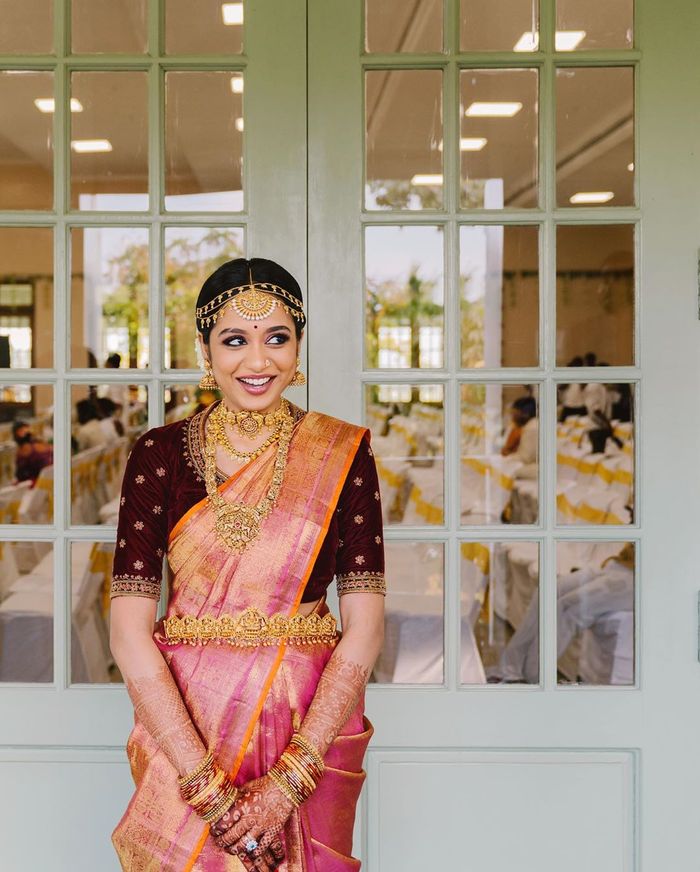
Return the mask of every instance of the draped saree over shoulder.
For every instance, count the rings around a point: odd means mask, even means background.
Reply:
[[[221,616],[254,607],[266,615],[295,615],[364,429],[317,413],[309,413],[298,423],[290,446],[284,482],[277,505],[262,526],[261,535],[240,555],[223,547],[214,530],[214,515],[206,499],[195,506],[181,519],[171,533],[168,555],[173,577],[167,615]],[[240,785],[264,774],[279,757],[304,716],[333,647],[327,644],[259,646],[255,647],[168,645],[158,629],[154,635],[204,742]],[[141,723],[137,722],[126,746],[137,791],[112,837],[124,872],[232,872],[243,868],[239,860],[218,848],[209,835],[209,827],[180,799],[176,772]],[[325,757],[326,771],[315,793],[291,817],[285,830],[286,859],[279,868],[284,872],[344,872],[359,869],[360,863],[350,856],[355,807],[364,778],[362,760],[371,733],[361,702]],[[228,499],[254,504],[265,495],[272,472],[275,452],[267,452],[228,479],[219,489]]]

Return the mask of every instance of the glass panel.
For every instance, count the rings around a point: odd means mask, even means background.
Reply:
[[[366,72],[366,169],[365,204],[367,209],[439,209],[443,204],[442,109],[442,72],[438,70],[379,70]]]
[[[53,49],[53,0],[4,0],[0,0],[0,19],[2,23],[0,30],[0,54],[51,53]]]
[[[112,565],[115,546],[114,542],[74,541],[70,545],[71,566],[72,623],[71,628],[71,684],[122,682],[122,677],[112,657],[109,646],[110,587],[112,578]]]
[[[595,524],[616,525],[633,523],[634,505],[634,446],[635,442],[634,385],[629,383],[613,384],[592,383],[560,385],[559,408],[559,422],[557,426],[557,494],[558,524]]]
[[[534,524],[538,522],[539,506],[538,457],[539,451],[538,389],[535,385],[482,384],[471,383],[461,385],[461,524],[466,525],[495,524]]]
[[[384,524],[434,525],[444,523],[444,421],[443,386],[438,384],[378,384],[366,386],[365,403],[365,422],[372,432],[372,445],[378,471]]]
[[[195,3],[190,0],[165,0],[165,46],[167,54],[241,54],[243,46],[244,2],[221,2],[221,0],[199,0]]]
[[[145,386],[114,382],[97,386],[73,385],[71,389],[72,416],[71,457],[71,523],[75,525],[96,524],[117,525],[121,484],[127,456],[134,442],[147,428],[147,390]]]
[[[0,231],[0,326],[0,367],[25,368],[51,368],[53,364],[53,231],[49,228],[24,228],[2,227]]]
[[[635,286],[634,225],[598,225],[557,226],[557,366],[577,366],[632,365],[634,361]]]
[[[634,0],[617,0],[613,4],[607,0],[586,0],[585,4],[578,0],[557,0],[556,28],[560,43],[559,50],[590,49],[608,49],[631,48],[633,43]]]
[[[432,226],[368,226],[365,233],[366,339],[365,359],[367,367],[387,369],[418,368],[424,369],[441,368],[444,364],[444,345],[443,228]]]
[[[539,664],[539,547],[537,541],[511,542],[462,542],[460,546],[461,563],[461,684],[506,683],[538,684],[540,679]]]
[[[52,544],[48,542],[24,541],[1,541],[0,546],[0,682],[18,682],[45,683],[53,681],[53,592],[54,577]]]
[[[444,672],[444,547],[441,543],[386,541],[385,547],[387,588],[384,645],[373,671],[373,680],[380,683],[407,684],[442,684]]]
[[[633,542],[587,542],[559,541],[557,545],[557,665],[559,684],[610,685],[633,685],[635,680],[635,546]]]
[[[387,53],[408,52],[440,52],[442,48],[443,6],[442,0],[418,0],[409,4],[402,0],[366,0],[365,5],[366,29],[366,51],[371,52]]]
[[[149,277],[149,237],[147,228],[111,227],[71,228],[71,362],[74,367],[148,367],[149,347],[148,341],[149,319],[148,293]]]
[[[71,207],[84,211],[99,210],[146,210],[148,206],[148,134],[147,111],[147,74],[143,72],[90,72],[72,73],[72,95],[73,101],[71,145]]]
[[[144,53],[147,48],[147,0],[72,0],[71,25],[72,49],[74,53],[100,52],[105,53]]]
[[[48,72],[0,71],[0,126],[4,132],[0,144],[0,210],[51,209],[53,205],[53,129],[54,93],[53,74]],[[6,32],[3,25],[0,31]]]
[[[634,75],[632,67],[559,68],[556,77],[557,111],[556,165],[557,169],[557,203],[561,206],[575,205],[580,206],[600,205],[625,206],[634,204]]]
[[[200,367],[195,352],[196,330],[194,315],[196,300],[204,280],[224,262],[244,255],[244,229],[239,227],[182,227],[178,226],[165,229],[165,326],[165,367],[179,369]]]
[[[166,73],[165,176],[165,206],[167,210],[218,211],[239,211],[243,209],[243,75],[227,72],[187,72]]]
[[[538,199],[538,118],[537,113],[538,75],[536,70],[470,70],[461,71],[460,138],[461,168],[461,207],[469,208],[535,207]]]
[[[202,391],[196,383],[178,383],[164,386],[164,418],[166,425],[181,420],[202,410],[221,397],[219,391]]]
[[[537,0],[461,0],[460,27],[460,47],[462,51],[531,51],[537,49],[538,37],[538,17]]]
[[[538,228],[533,226],[490,225],[486,226],[461,226],[460,231],[460,303],[461,325],[461,367],[468,368],[520,366],[536,366],[539,358],[539,273]]]

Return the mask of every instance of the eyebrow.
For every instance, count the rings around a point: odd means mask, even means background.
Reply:
[[[223,336],[227,334],[248,335],[248,331],[241,328],[235,328],[229,327],[220,331],[219,336]],[[284,331],[291,332],[289,328],[285,325],[280,325],[267,328],[264,332],[267,334],[274,332]]]

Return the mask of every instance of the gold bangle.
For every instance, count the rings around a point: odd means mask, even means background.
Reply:
[[[295,807],[299,807],[302,801],[285,778],[272,767],[268,772],[268,774],[283,794],[292,802]]]
[[[206,822],[211,823],[219,819],[222,815],[235,801],[238,795],[238,791],[233,784],[229,782],[229,786],[225,791],[218,803],[210,810],[200,815]]]
[[[189,804],[195,808],[205,803],[208,799],[216,794],[227,776],[223,769],[219,768],[214,777],[197,795],[188,800]]]
[[[297,732],[298,733],[294,733],[290,741],[290,745],[295,745],[305,750],[317,765],[321,772],[324,770],[325,766],[323,759],[320,754],[310,741],[305,738],[302,734]]]
[[[182,776],[178,777],[178,782],[181,787],[185,787],[189,782],[193,780],[209,765],[213,762],[213,755],[211,751],[208,751],[204,757],[196,767],[196,768]]]

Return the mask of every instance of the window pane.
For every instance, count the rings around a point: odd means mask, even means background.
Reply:
[[[536,50],[538,41],[538,19],[537,0],[461,0],[460,29],[460,47],[462,51],[512,51]]]
[[[628,383],[616,384],[590,383],[560,385],[559,420],[557,427],[557,494],[558,524],[593,524],[616,525],[633,523],[634,503],[634,446],[635,442],[634,385]]]
[[[409,4],[402,0],[365,0],[366,34],[366,51],[384,53],[409,52],[440,52],[442,48],[443,4],[442,0],[419,0]]]
[[[557,542],[557,667],[559,684],[610,685],[633,685],[635,680],[635,545],[631,542],[581,542]]]
[[[0,524],[47,524],[53,522],[54,489],[53,462],[53,388],[49,385],[34,386],[3,383],[0,387]],[[16,547],[23,555],[18,564],[20,572],[29,572],[35,564],[34,546],[19,543]]]
[[[71,0],[71,30],[72,52],[77,53],[99,52],[104,53],[144,53],[147,48],[147,0]]]
[[[444,343],[443,228],[432,226],[375,226],[366,228],[365,239],[366,326],[366,365],[370,368],[394,369],[411,368],[441,368],[444,364]]]
[[[243,206],[243,136],[242,75],[228,72],[168,72],[166,76],[165,174],[165,205],[167,210],[220,211],[241,211]]]
[[[243,49],[244,2],[221,2],[221,0],[199,0],[195,3],[190,0],[165,0],[165,45],[167,54],[240,54]]]
[[[577,366],[630,365],[634,363],[635,283],[634,254],[634,227],[630,225],[598,225],[557,226],[557,366]]]
[[[48,683],[53,681],[53,547],[50,542],[2,541],[0,545],[0,682]]]
[[[71,451],[71,523],[76,525],[93,524],[117,525],[121,484],[128,453],[138,437],[147,428],[147,390],[145,386],[113,382],[96,386],[73,385],[71,389],[72,424]]]
[[[0,0],[0,19],[2,23],[0,30],[0,54],[49,53],[53,51],[53,0],[4,0]]]
[[[204,228],[179,226],[166,228],[165,233],[165,333],[165,367],[179,369],[200,367],[195,353],[196,329],[194,314],[197,296],[205,279],[224,262],[244,255],[244,229],[240,227],[222,227]]]
[[[600,205],[625,206],[634,204],[634,76],[632,67],[599,68],[559,68],[556,75],[557,115],[556,165],[557,169],[557,203],[561,206],[577,205],[581,206]]]
[[[72,305],[71,360],[74,367],[144,368],[149,365],[149,315],[148,296],[149,274],[149,238],[147,228],[111,227],[71,228],[71,297]]]
[[[535,207],[538,199],[538,118],[537,114],[538,75],[536,70],[470,70],[461,72],[460,137],[461,169],[461,207],[469,208]]]
[[[471,383],[461,385],[461,524],[467,525],[500,524],[536,524],[539,516],[539,493],[538,470],[539,448],[538,387],[533,385],[481,384]]]
[[[539,272],[538,227],[490,225],[486,226],[461,226],[460,231],[460,303],[461,325],[461,367],[468,368],[523,366],[536,366],[538,362],[539,322]]]
[[[0,275],[0,367],[25,368],[51,368],[53,364],[53,231],[49,228],[24,228],[2,227],[0,231],[0,261],[2,268]]]
[[[557,0],[556,29],[569,36],[563,49],[608,49],[631,48],[633,44],[633,32],[634,0],[617,0],[613,4],[607,0],[586,0],[585,4],[578,0]]]
[[[437,70],[381,70],[366,72],[366,169],[365,204],[367,209],[440,209],[443,203],[442,112],[442,72]]]
[[[444,423],[443,386],[438,384],[378,384],[366,386],[365,407],[365,420],[372,433],[372,443],[379,479],[384,524],[432,525],[444,523]]]
[[[387,589],[384,645],[373,671],[373,680],[380,683],[409,684],[439,684],[443,683],[444,613],[444,547],[442,543],[424,542],[389,542],[385,543]]]
[[[461,568],[461,684],[506,683],[538,684],[540,679],[539,659],[539,543],[528,541],[511,542],[462,542],[460,546]]]
[[[83,210],[144,210],[148,208],[148,135],[147,112],[147,74],[143,72],[80,72],[72,74],[72,96],[76,101],[72,113],[71,160],[71,207]]]
[[[219,391],[203,391],[199,388],[197,383],[178,383],[164,386],[164,418],[166,425],[181,420],[203,410],[214,401],[221,398]]]
[[[53,74],[48,72],[6,71],[0,73],[0,123],[3,133],[0,149],[0,210],[28,209],[51,209],[53,205],[53,121],[54,95]]]

